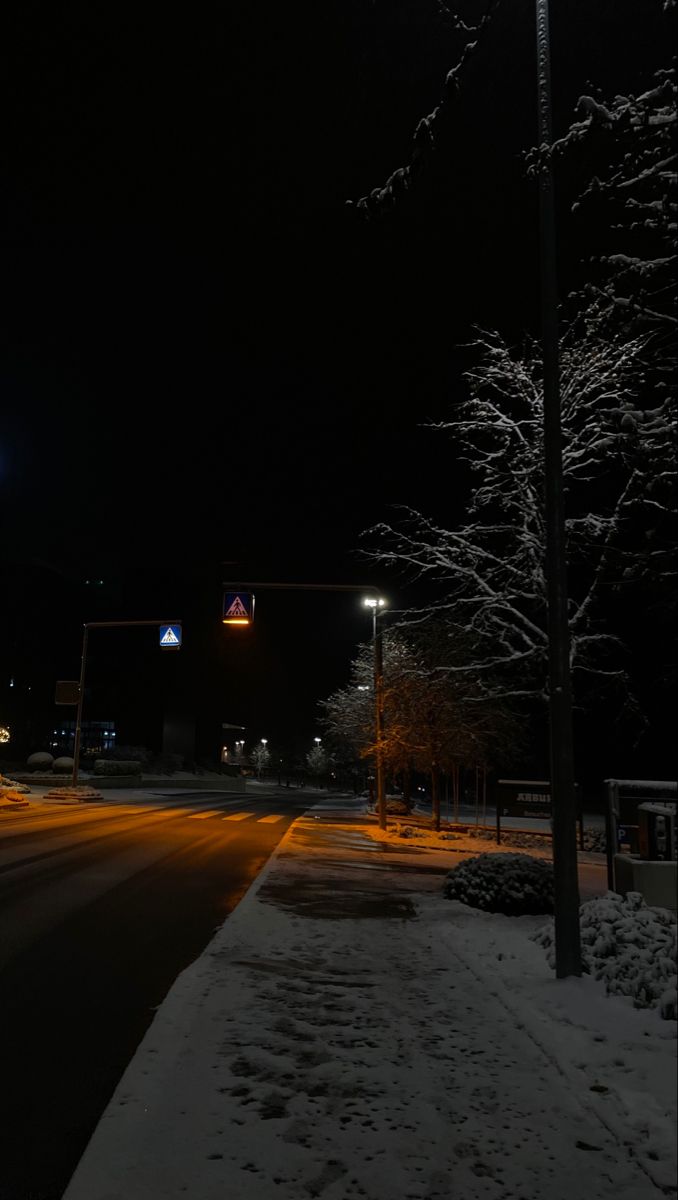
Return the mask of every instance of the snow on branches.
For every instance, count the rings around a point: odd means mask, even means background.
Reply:
[[[451,669],[472,675],[481,695],[546,696],[548,647],[543,488],[543,403],[541,354],[530,342],[522,354],[512,353],[499,334],[480,331],[475,345],[477,363],[466,375],[468,394],[455,408],[451,417],[433,427],[451,434],[461,458],[468,464],[475,483],[466,507],[466,522],[448,531],[414,510],[407,510],[397,528],[383,523],[366,532],[374,540],[369,556],[414,578],[425,578],[441,585],[438,609],[450,626],[463,633],[469,654]],[[599,334],[599,318],[592,312],[569,330],[561,345],[561,386],[563,466],[567,500],[567,545],[570,592],[571,665],[574,671],[622,678],[617,641],[602,623],[601,598],[639,571],[666,573],[670,568],[669,556],[649,547],[645,534],[673,517],[674,429],[667,399],[646,394],[646,338]]]
[[[430,621],[422,628],[389,629],[383,636],[383,688],[384,734],[380,748],[383,761],[392,774],[413,769],[424,771],[453,771],[459,764],[489,766],[500,757],[505,761],[519,741],[519,732],[511,710],[474,693],[470,681],[449,669],[459,656],[459,637],[451,638],[447,624]],[[376,752],[372,646],[365,644],[353,662],[351,683],[322,702],[324,727],[336,744],[366,758]]]
[[[463,35],[465,39],[456,63],[447,73],[439,103],[432,111],[420,118],[415,129],[409,161],[405,166],[395,169],[383,185],[373,188],[371,192],[354,202],[349,200],[345,203],[360,216],[369,219],[381,217],[398,203],[409,190],[412,184],[427,166],[438,151],[441,140],[441,132],[446,128],[458,94],[464,72],[470,57],[476,53],[480,43],[487,30],[499,0],[488,0],[486,11],[475,26],[469,25],[445,3],[439,7],[446,24]]]
[[[595,251],[590,263],[590,278],[586,285],[587,305],[596,299],[600,310],[628,330],[639,326],[652,329],[662,336],[671,361],[675,365],[675,342],[678,319],[675,282],[677,213],[676,131],[678,119],[675,67],[656,70],[653,85],[638,95],[618,95],[608,98],[580,95],[576,107],[577,116],[564,137],[554,143],[553,150],[560,154],[571,152],[584,140],[597,159],[596,173],[588,180],[572,209],[582,217],[601,217],[609,232],[609,247]],[[529,173],[539,169],[539,151],[535,148],[525,156]]]

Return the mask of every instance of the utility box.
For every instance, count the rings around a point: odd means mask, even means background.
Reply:
[[[638,805],[638,850],[641,859],[652,861],[676,861],[676,804],[653,802],[645,802]]]
[[[677,880],[676,872],[678,867],[677,861],[650,861],[617,853],[614,857],[615,892],[625,897],[629,892],[639,892],[648,906],[665,908],[675,913],[678,905]]]

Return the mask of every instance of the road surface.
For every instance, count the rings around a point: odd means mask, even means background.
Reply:
[[[36,804],[17,812],[0,811],[0,1035],[2,1152],[0,1156],[0,1200],[59,1200],[93,1130],[127,1064],[177,974],[198,956],[262,867],[293,819],[308,806],[303,793],[184,793],[155,794],[138,801],[102,802],[72,806]]]

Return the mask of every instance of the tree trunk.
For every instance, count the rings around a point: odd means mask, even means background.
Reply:
[[[409,766],[404,769],[402,779],[403,799],[409,810],[411,803],[411,770]]]
[[[432,813],[432,826],[434,830],[440,831],[440,793],[439,780],[440,772],[437,764],[433,764],[431,770],[431,791]]]

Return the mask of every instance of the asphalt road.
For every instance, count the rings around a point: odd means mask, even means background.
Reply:
[[[259,872],[293,819],[308,807],[304,794],[174,793],[170,796],[151,795],[137,802],[107,802],[69,807],[38,805],[0,817],[0,1200],[59,1200],[97,1122],[127,1064],[176,976],[201,953],[217,928]]]

